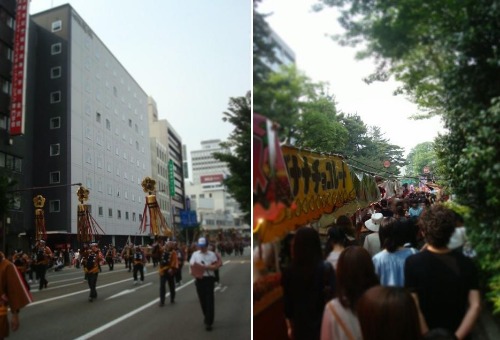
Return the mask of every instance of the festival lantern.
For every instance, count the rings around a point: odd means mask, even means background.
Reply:
[[[77,237],[78,241],[83,242],[87,242],[94,241],[97,235],[99,235],[99,230],[103,235],[104,233],[100,227],[97,222],[92,216],[89,209],[90,205],[84,204],[88,199],[89,194],[89,190],[82,186],[80,186],[77,192],[77,194],[80,204],[78,204],[77,219]]]
[[[172,237],[172,232],[170,228],[169,228],[157,202],[155,192],[156,181],[149,177],[145,177],[141,184],[143,191],[148,194],[145,198],[145,205],[143,214],[143,218],[139,227],[140,232],[144,234],[147,230],[148,220],[148,212],[149,214],[149,223],[150,229],[149,233],[155,236],[161,236]]]
[[[46,199],[41,195],[36,195],[33,200],[35,208],[35,239],[38,240],[45,239],[47,235],[46,234],[44,214],[44,210],[43,210],[45,202]]]

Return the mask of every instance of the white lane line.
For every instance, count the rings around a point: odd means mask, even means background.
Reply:
[[[148,283],[133,289],[128,289],[116,294],[105,299],[105,301],[108,300],[124,295],[132,293],[138,290],[139,289],[143,288],[152,284],[151,282]]]
[[[75,339],[76,340],[85,340],[90,338],[121,322],[134,315],[159,302],[161,298],[156,298],[156,299],[130,312],[106,324],[105,324],[98,328]],[[180,290],[194,282],[194,279],[177,288],[176,291]],[[167,298],[171,293],[167,293]]]

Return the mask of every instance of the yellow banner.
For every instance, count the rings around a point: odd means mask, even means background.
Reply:
[[[294,200],[294,204],[287,209],[283,217],[279,222],[263,221],[259,237],[262,242],[271,242],[283,236],[289,231],[320,218],[322,214],[331,212],[356,199],[356,191],[354,187],[350,169],[339,156],[322,154],[298,149],[290,146],[282,146],[281,149],[287,170]]]

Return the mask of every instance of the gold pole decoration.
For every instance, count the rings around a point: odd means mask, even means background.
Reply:
[[[155,187],[156,181],[149,177],[145,177],[141,183],[144,192],[148,194],[145,198],[145,205],[144,209],[143,216],[139,229],[141,233],[145,233],[147,230],[148,218],[147,216],[149,211],[149,217],[150,233],[156,236],[161,236],[172,237],[172,232],[170,228],[169,228],[157,202],[156,197],[153,193],[156,191]]]
[[[33,198],[34,205],[36,209],[35,210],[35,239],[38,240],[45,239],[47,235],[46,234],[44,214],[44,210],[43,210],[45,202],[46,199],[41,195],[38,195]]]
[[[103,235],[104,233],[100,227],[97,222],[92,216],[89,209],[90,205],[84,204],[88,199],[89,194],[89,190],[82,186],[80,186],[77,192],[77,194],[80,204],[78,204],[77,215],[77,237],[78,241],[83,242],[87,242],[94,241],[97,235],[99,235],[99,230]]]

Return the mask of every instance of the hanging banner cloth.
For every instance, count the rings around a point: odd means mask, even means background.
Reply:
[[[279,223],[283,221],[286,217],[286,212],[294,209],[293,197],[286,167],[281,149],[277,131],[278,126],[264,116],[254,113],[253,116],[253,232],[269,239],[287,232],[279,227]]]
[[[101,228],[97,222],[92,216],[90,212],[90,205],[84,204],[88,199],[89,194],[89,190],[82,186],[80,186],[77,192],[77,194],[80,204],[78,204],[77,215],[77,240],[80,242],[89,242],[94,241],[101,235],[105,233]]]
[[[45,202],[46,199],[41,195],[36,195],[33,200],[35,208],[35,239],[37,240],[46,239],[47,235],[46,232],[44,214],[44,210],[43,210]]]
[[[143,217],[141,223],[139,227],[139,232],[143,233],[147,232],[148,218],[148,212],[149,214],[149,224],[150,228],[149,233],[155,236],[159,236],[172,237],[172,232],[170,228],[169,228],[157,202],[156,196],[152,193],[156,191],[155,187],[156,181],[149,177],[145,177],[141,183],[144,192],[149,194],[145,198],[145,205],[143,213]]]

